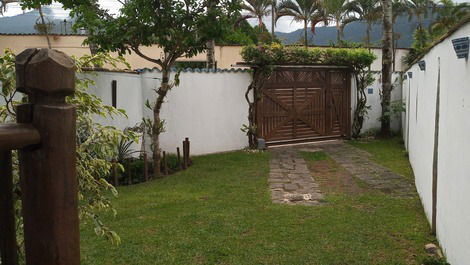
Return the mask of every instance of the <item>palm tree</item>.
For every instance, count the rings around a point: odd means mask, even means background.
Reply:
[[[382,26],[383,30],[382,47],[382,96],[381,105],[382,109],[381,124],[381,134],[386,137],[390,136],[391,131],[390,124],[390,115],[386,115],[389,113],[390,109],[391,92],[393,87],[391,82],[392,76],[392,67],[393,65],[392,60],[393,34],[392,27],[393,29],[392,16],[393,18],[392,5],[392,0],[382,0],[382,9],[383,15]]]
[[[334,22],[337,29],[337,42],[338,44],[343,36],[344,27],[348,24],[359,19],[356,17],[351,15],[351,11],[348,9],[347,2],[349,0],[326,0],[321,3],[326,10],[329,20]]]
[[[393,48],[392,46],[393,54],[393,71],[395,71],[396,59],[396,52],[397,42],[400,37],[400,34],[394,32],[394,26],[398,18],[399,17],[405,13],[409,13],[410,10],[408,9],[405,1],[403,0],[393,0],[392,5],[392,30]]]
[[[463,17],[467,16],[470,12],[470,7],[468,3],[463,3],[457,4],[450,0],[440,0],[440,4],[437,6],[436,10],[438,15],[436,19],[431,26],[431,33],[435,38],[439,37],[461,21]]]
[[[287,16],[292,17],[293,21],[299,22],[303,22],[304,26],[304,45],[307,49],[308,45],[307,32],[308,24],[311,23],[313,33],[315,25],[319,19],[318,13],[319,9],[319,2],[316,0],[283,0],[278,6],[277,21],[280,17]]]
[[[378,20],[382,17],[382,9],[379,0],[354,0],[347,3],[346,8],[352,12],[356,13],[359,17],[359,19],[366,21],[367,25],[366,34],[366,47],[370,48],[370,35],[372,27],[372,24]]]
[[[406,4],[409,11],[409,19],[413,18],[411,17],[416,17],[418,24],[418,28],[422,29],[423,27],[424,19],[428,16],[431,11],[432,13],[436,5],[435,4],[432,0],[406,0]]]
[[[238,21],[254,18],[258,19],[258,26],[261,28],[259,29],[263,28],[263,23],[262,18],[270,13],[270,7],[272,3],[272,0],[245,0],[241,5],[241,9],[248,12],[246,15],[242,15],[242,17]]]
[[[271,3],[271,30],[272,38],[274,41],[275,37],[275,26],[276,22],[277,6],[277,0],[272,0]]]

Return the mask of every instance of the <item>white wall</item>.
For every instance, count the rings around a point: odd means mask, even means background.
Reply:
[[[404,80],[404,91],[403,96],[407,103],[407,112],[404,121],[405,142],[409,151],[410,160],[415,174],[416,186],[421,198],[426,214],[430,221],[432,212],[432,169],[435,123],[437,82],[439,59],[441,76],[440,87],[440,107],[438,171],[437,214],[437,236],[447,256],[449,262],[453,265],[470,265],[470,252],[467,248],[470,244],[470,143],[469,135],[470,129],[470,63],[464,59],[457,59],[451,40],[456,38],[470,36],[470,23],[467,23],[442,42],[431,49],[429,53],[422,59],[426,62],[426,71],[420,71],[418,65],[414,65],[408,70],[413,76]]]
[[[176,153],[176,147],[182,148],[182,142],[185,137],[189,137],[191,144],[191,154],[203,154],[228,151],[241,149],[247,146],[247,137],[240,129],[243,124],[247,124],[248,107],[244,94],[251,80],[251,75],[246,71],[225,71],[217,73],[205,72],[181,72],[179,86],[169,91],[161,112],[161,116],[165,121],[165,130],[160,137],[162,150],[171,153]],[[117,80],[117,108],[125,109],[128,119],[121,117],[105,121],[105,123],[121,129],[132,127],[141,122],[143,117],[153,118],[152,112],[145,105],[147,98],[152,105],[157,95],[154,90],[160,82],[161,74],[158,70],[136,74],[116,72],[101,72],[85,74],[89,78],[95,80],[96,85],[89,90],[102,99],[106,105],[111,105],[111,86],[112,80]],[[150,141],[146,141],[146,147],[149,151]],[[140,149],[139,144],[133,148]]]
[[[251,73],[245,72],[223,72],[219,73],[203,72],[182,72],[180,78],[180,85],[170,91],[162,108],[162,117],[165,121],[166,132],[161,135],[162,149],[174,153],[178,145],[181,149],[181,144],[185,137],[189,137],[191,144],[191,154],[203,154],[241,149],[247,146],[247,136],[240,129],[243,124],[248,124],[248,104],[243,96],[251,80]],[[160,73],[156,71],[151,72],[147,71],[142,74],[143,98],[155,99],[155,93],[151,89],[155,88],[159,82]],[[144,113],[147,118],[152,116],[151,110],[145,109]]]
[[[375,73],[373,75],[375,79],[374,83],[366,88],[367,105],[370,106],[362,128],[361,133],[365,133],[371,131],[376,131],[380,130],[381,125],[379,119],[381,116],[382,109],[381,108],[381,90],[382,92],[381,73]],[[391,101],[402,100],[402,96],[401,73],[396,71],[392,76],[393,88],[391,97]],[[354,77],[352,79],[352,85],[351,100],[352,112],[351,121],[353,121],[353,114],[355,107],[357,103],[356,94],[356,86]],[[398,117],[392,117],[391,124],[392,131],[396,132],[400,132],[401,124],[401,115],[398,115]],[[372,94],[369,94],[369,88],[372,88]]]
[[[368,111],[367,117],[365,118],[364,123],[362,130],[363,133],[372,130],[379,130],[381,125],[379,119],[381,116],[382,111],[381,104],[381,90],[382,92],[381,74],[378,73],[373,75],[375,79],[374,83],[366,88],[367,102],[370,107]],[[391,96],[391,101],[402,100],[401,73],[397,72],[392,75],[393,88]],[[393,132],[399,132],[401,126],[400,119],[401,115],[397,117],[392,117],[391,122],[391,127]],[[372,88],[373,90],[372,94],[368,94],[368,88]]]

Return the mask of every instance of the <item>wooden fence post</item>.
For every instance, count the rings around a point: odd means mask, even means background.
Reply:
[[[20,170],[24,224],[26,265],[80,265],[78,203],[78,184],[76,172],[76,111],[74,106],[65,102],[65,97],[74,93],[75,89],[75,66],[71,58],[59,51],[47,49],[28,49],[16,56],[17,90],[28,94],[30,104],[18,107],[18,123],[31,123],[37,130],[41,138],[41,144],[19,150]]]
[[[14,265],[18,265],[18,259],[16,235],[15,212],[14,208],[13,193],[12,163],[11,151],[2,150],[0,153],[0,210],[0,251],[2,264]]]
[[[177,161],[178,169],[180,170],[182,169],[181,160],[180,149],[181,148],[177,147]]]
[[[187,165],[186,152],[187,154],[186,150],[187,146],[186,145],[186,140],[184,140],[183,143],[183,159],[182,168],[185,169],[187,168]]]

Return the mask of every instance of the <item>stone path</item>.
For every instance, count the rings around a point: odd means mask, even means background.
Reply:
[[[370,188],[398,196],[414,196],[415,192],[413,184],[408,180],[384,167],[377,164],[370,159],[371,155],[366,152],[340,141],[332,141],[334,142],[321,143],[298,146],[278,147],[270,149],[271,154],[269,182],[271,191],[271,195],[273,202],[278,203],[308,205],[319,205],[323,200],[323,195],[317,182],[314,180],[305,160],[300,156],[300,151],[324,151],[342,167],[352,174],[355,177],[366,183]]]
[[[305,160],[300,155],[297,149],[292,147],[271,148],[272,157],[270,163],[270,170],[269,181],[271,192],[272,202],[279,203],[309,205],[317,205],[322,201],[323,196],[319,190],[318,184],[314,180],[308,168]]]
[[[343,143],[339,141],[317,145],[317,147],[322,149],[329,154],[330,157],[356,177],[368,184],[371,188],[380,190],[385,193],[388,193],[400,196],[414,196],[415,190],[413,183],[409,180],[402,176],[393,172],[389,169],[374,162],[370,159],[371,155],[367,152],[354,147],[348,144]]]

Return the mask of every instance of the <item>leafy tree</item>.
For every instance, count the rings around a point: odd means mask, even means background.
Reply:
[[[323,7],[325,8],[328,15],[328,19],[334,22],[337,30],[337,43],[339,44],[343,35],[344,29],[346,25],[354,21],[356,21],[359,19],[356,17],[351,15],[351,10],[349,10],[347,5],[348,1],[346,0],[326,0],[322,2]]]
[[[73,58],[77,67],[79,75],[76,81],[76,91],[74,95],[67,97],[67,102],[76,106],[77,114],[77,146],[76,150],[77,160],[77,173],[79,188],[79,212],[81,221],[94,223],[95,232],[115,243],[119,243],[120,237],[102,222],[99,214],[103,211],[115,211],[112,206],[109,195],[117,195],[117,191],[106,179],[110,174],[112,164],[111,159],[116,156],[118,139],[135,140],[135,135],[130,132],[126,133],[111,126],[105,126],[95,122],[97,116],[104,118],[109,118],[125,115],[124,111],[103,104],[101,99],[87,92],[89,86],[94,84],[93,80],[79,72],[85,67],[109,65],[115,66],[120,63],[127,65],[122,57],[114,58],[102,53],[94,55],[85,55],[79,58]],[[4,55],[0,57],[0,81],[2,85],[0,96],[6,104],[0,106],[0,118],[1,122],[15,121],[16,114],[15,110],[17,105],[26,99],[16,92],[15,56],[11,50],[5,50]],[[16,184],[14,189],[16,201],[18,243],[22,244],[21,194],[19,184],[18,165],[15,151],[13,174]]]
[[[465,17],[470,13],[470,5],[467,3],[461,3],[457,4],[450,0],[440,0],[439,4],[436,8],[437,16],[436,20],[431,24],[431,34],[434,38],[438,38],[444,34],[457,24]]]
[[[396,57],[396,53],[397,43],[400,38],[400,34],[395,32],[394,30],[394,26],[398,17],[405,13],[408,13],[409,11],[407,7],[406,2],[403,0],[393,0],[392,3],[392,30],[393,48],[392,46],[393,52],[393,71],[395,71]]]
[[[145,123],[151,138],[154,166],[154,176],[158,178],[161,174],[160,168],[161,154],[159,136],[164,130],[164,122],[160,116],[161,107],[169,90],[178,85],[178,79],[176,74],[174,81],[170,81],[170,71],[176,60],[181,57],[191,57],[205,50],[208,41],[215,39],[223,35],[224,26],[228,21],[227,17],[236,7],[230,2],[213,2],[194,0],[129,0],[124,2],[119,14],[113,18],[106,10],[100,9],[95,2],[90,4],[70,2],[73,12],[77,19],[76,26],[86,28],[88,32],[87,42],[95,43],[100,51],[110,51],[124,54],[133,52],[144,59],[156,64],[162,71],[161,85],[155,89],[157,101],[151,102],[147,100],[146,105],[153,111],[153,119],[144,119]],[[142,52],[142,47],[154,45],[163,48],[163,53],[157,57],[153,57]]]
[[[284,0],[279,3],[278,8],[278,14],[276,18],[277,20],[281,17],[286,16],[292,17],[293,21],[302,22],[304,27],[304,46],[308,48],[307,29],[310,22],[312,29],[313,31],[316,24],[312,23],[318,20],[318,14],[320,6],[319,2],[315,0]]]
[[[417,19],[418,24],[418,28],[423,28],[424,19],[428,17],[429,13],[431,13],[435,7],[435,4],[433,0],[406,0],[406,4],[408,8],[409,12],[409,17],[410,19],[414,17]]]
[[[365,43],[367,48],[370,48],[370,35],[373,23],[374,23],[382,17],[382,9],[379,0],[353,0],[347,3],[346,8],[352,12],[358,15],[360,19],[366,21],[367,25]]]
[[[217,43],[222,44],[235,44],[248,45],[258,43],[259,37],[259,32],[253,27],[245,20],[239,22],[234,27],[234,23],[228,24],[229,29],[225,31],[225,33],[216,40]]]
[[[247,12],[247,14],[241,16],[240,21],[242,20],[246,20],[252,18],[256,18],[258,21],[258,26],[261,28],[264,24],[262,20],[264,16],[266,16],[271,12],[270,7],[272,4],[272,0],[245,0],[241,5],[242,10]]]

